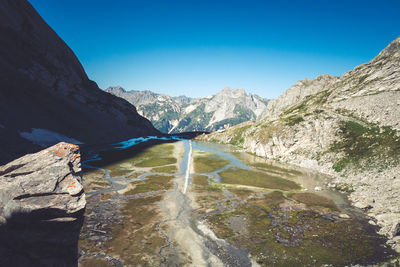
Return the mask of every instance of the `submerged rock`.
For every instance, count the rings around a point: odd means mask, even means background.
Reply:
[[[34,154],[29,154],[0,167],[0,266],[72,266],[77,265],[77,243],[83,219],[83,215],[86,204],[85,196],[82,185],[79,146],[67,143],[61,143]]]
[[[350,219],[351,218],[348,214],[342,213],[338,215],[340,216],[339,217],[343,219]]]

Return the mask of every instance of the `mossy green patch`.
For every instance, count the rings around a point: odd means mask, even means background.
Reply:
[[[232,213],[225,213],[221,214],[216,214],[211,217],[209,221],[213,224],[214,228],[218,234],[218,237],[223,239],[231,237],[235,234],[234,233],[226,224],[226,221],[225,221],[228,217],[232,216]]]
[[[229,162],[231,161],[222,159],[221,157],[216,154],[209,152],[203,152],[195,151],[194,162],[194,169],[196,173],[204,173],[213,172],[222,168],[228,164],[231,163]]]
[[[339,211],[338,207],[335,204],[332,200],[322,196],[312,193],[296,193],[292,195],[291,194],[291,198],[299,202],[306,204],[307,206],[314,207],[321,207],[329,209],[333,211]]]
[[[176,173],[178,171],[176,165],[169,165],[171,166],[166,166],[154,168],[151,170],[152,172],[165,173],[171,173],[169,174]]]
[[[102,193],[100,199],[102,201],[109,200],[111,199],[113,195],[110,193]]]
[[[154,167],[168,165],[177,163],[177,158],[172,157],[174,148],[174,145],[170,144],[161,144],[159,145],[153,146],[141,152],[134,157],[128,160],[132,165],[139,167]]]
[[[148,158],[141,161],[135,164],[135,166],[140,167],[150,167],[161,166],[165,165],[174,164],[177,162],[176,158],[170,157],[155,157],[153,158]]]
[[[122,211],[128,219],[116,225],[114,225],[112,233],[112,238],[108,247],[109,252],[119,256],[122,260],[124,264],[134,266],[143,265],[148,266],[155,265],[159,265],[158,249],[165,244],[165,239],[160,235],[156,229],[156,224],[159,218],[154,204],[161,200],[161,196],[155,196],[128,200]]]
[[[342,192],[350,193],[354,192],[354,188],[353,187],[351,184],[343,183],[336,183],[334,186],[335,189]]]
[[[220,173],[222,183],[231,184],[236,184],[250,186],[272,189],[289,190],[297,190],[301,188],[298,184],[292,181],[276,176],[271,175],[267,173],[255,171],[251,171],[238,168],[232,167],[227,170]]]
[[[80,249],[88,253],[114,255],[118,255],[118,258],[124,266],[160,266],[160,258],[158,254],[160,247],[164,245],[166,241],[157,230],[156,225],[161,219],[157,209],[157,204],[162,198],[161,194],[156,196],[146,197],[127,200],[120,210],[123,216],[123,220],[114,224],[109,228],[105,229],[110,238],[106,241],[99,242],[86,239],[80,239],[78,244]],[[114,266],[114,264],[108,265],[106,261],[102,261],[91,257],[85,257],[81,260],[80,265],[85,266]]]
[[[129,195],[134,194],[143,193],[161,190],[166,190],[172,187],[172,183],[171,181],[174,177],[175,176],[163,175],[152,175],[146,177],[147,179],[143,181],[138,182],[134,182],[131,184],[135,187],[134,188],[126,192],[125,191],[125,195]]]
[[[192,178],[192,184],[200,186],[208,186],[208,177],[203,175],[194,175]]]
[[[293,176],[297,176],[302,175],[302,172],[295,170],[287,168],[280,167],[276,165],[271,164],[262,162],[258,162],[254,163],[249,164],[254,167],[262,169],[262,170],[279,174],[288,174]]]
[[[108,166],[105,168],[110,170],[110,176],[113,177],[123,176],[128,174],[129,173],[133,171],[128,169],[127,169],[119,167],[119,166]]]
[[[317,107],[321,107],[327,100],[331,93],[331,91],[325,90],[324,90],[315,94],[306,96],[302,101],[297,104],[292,106],[288,109],[282,113],[282,116],[292,116],[295,118],[294,116],[298,116],[300,114],[306,114],[309,109]],[[301,121],[298,121],[294,120],[295,124]]]
[[[250,205],[243,204],[238,206],[236,211],[214,215],[209,221],[213,229],[219,237],[225,237],[233,243],[247,249],[262,266],[319,266],[325,264],[330,264],[334,266],[341,266],[356,262],[361,262],[374,257],[375,249],[369,235],[358,221],[332,221],[311,210],[281,210],[278,204],[285,200],[279,192],[275,192],[266,199],[261,199]],[[229,217],[238,215],[246,217],[242,221],[247,230],[240,233],[234,233],[227,222]]]
[[[264,195],[263,197],[256,200],[257,201],[248,202],[250,203],[258,206],[263,208],[267,210],[271,208],[277,207],[277,206],[285,201],[285,198],[282,192],[276,191],[274,191]]]
[[[124,195],[130,195],[134,194],[150,192],[155,191],[161,190],[162,188],[159,184],[139,183],[135,185],[134,189],[132,189],[124,193]]]
[[[138,171],[136,172],[135,172],[126,177],[127,179],[136,178],[137,178],[141,175],[147,173],[143,171]]]
[[[289,126],[293,126],[305,120],[304,119],[302,116],[295,114],[297,115],[294,115],[288,116],[282,119],[285,123],[285,124]]]
[[[228,189],[228,191],[232,193],[238,197],[241,198],[246,198],[250,196],[254,193],[254,191],[243,189]]]

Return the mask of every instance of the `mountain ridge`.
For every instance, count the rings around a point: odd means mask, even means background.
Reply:
[[[262,114],[269,100],[260,97],[254,94],[246,93],[244,89],[233,89],[226,87],[216,94],[200,98],[192,98],[185,96],[179,96],[173,97],[163,94],[158,94],[148,90],[142,91],[138,91],[134,90],[128,91],[119,86],[114,87],[108,87],[105,91],[125,99],[137,107],[139,113],[150,120],[160,131],[168,133],[174,133],[190,131],[212,131],[221,130],[241,122],[253,119],[258,119]]]

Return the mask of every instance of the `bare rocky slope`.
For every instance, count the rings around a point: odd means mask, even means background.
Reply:
[[[313,80],[306,79],[297,83],[276,100],[270,102],[260,121],[242,123],[229,129],[222,133],[216,133],[199,137],[203,140],[232,144],[263,157],[271,158],[314,169],[332,176],[332,181],[327,185],[351,193],[349,197],[354,205],[367,211],[372,218],[371,223],[381,225],[381,233],[391,238],[390,243],[399,251],[400,245],[400,164],[400,37],[388,45],[381,53],[368,63],[361,65],[339,77],[323,75]]]
[[[61,143],[34,154],[29,154],[0,167],[0,266],[77,266],[78,252],[78,239],[83,220],[83,215],[86,204],[85,196],[82,184],[80,155],[78,146],[67,143]]]
[[[120,86],[106,88],[107,92],[125,99],[137,107],[140,114],[149,119],[158,130],[167,133],[175,133],[195,131],[214,131],[219,130],[250,120],[254,120],[260,118],[266,107],[269,100],[260,97],[254,94],[248,94],[242,89],[237,89],[225,88],[218,93],[214,95],[202,98],[193,99],[185,96],[173,97],[167,95],[157,94],[150,91],[126,91]]]
[[[72,51],[64,42],[46,23],[26,0],[5,0],[0,2],[0,137],[0,164],[7,162],[29,152],[38,151],[40,142],[31,142],[38,139],[53,139],[45,144],[55,143],[64,137],[68,137],[81,143],[98,143],[111,142],[126,138],[159,133],[148,120],[140,116],[131,104],[124,100],[106,93],[98,88],[97,84],[88,78],[82,66]]]

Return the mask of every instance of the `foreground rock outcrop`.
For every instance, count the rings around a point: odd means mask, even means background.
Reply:
[[[63,136],[62,141],[73,139],[85,144],[104,143],[141,136],[160,134],[149,121],[138,114],[135,107],[125,100],[106,93],[98,88],[97,84],[89,79],[81,64],[73,52],[67,45],[49,26],[26,0],[2,0],[0,4],[0,155],[0,164],[4,164],[25,154],[40,151],[40,143],[57,144],[61,138],[53,138]],[[33,138],[25,139],[27,135],[35,130]],[[43,142],[45,138],[49,138],[51,142]],[[38,136],[38,133],[45,133]]]
[[[364,209],[372,218],[371,223],[381,226],[380,232],[392,239],[388,242],[400,252],[400,196],[395,192],[400,192],[400,37],[398,37],[371,61],[361,65],[339,77],[334,77],[327,75],[320,76],[313,80],[306,79],[297,83],[276,100],[270,102],[260,121],[244,123],[231,128],[223,133],[215,133],[202,137],[203,140],[232,144],[263,157],[275,159],[309,168],[331,175],[332,179],[327,186],[351,193],[349,197],[355,206]]]
[[[82,183],[79,147],[68,143],[61,143],[34,154],[29,154],[0,167],[0,266],[77,266],[77,244],[80,230],[83,220],[83,215],[86,204]]]

